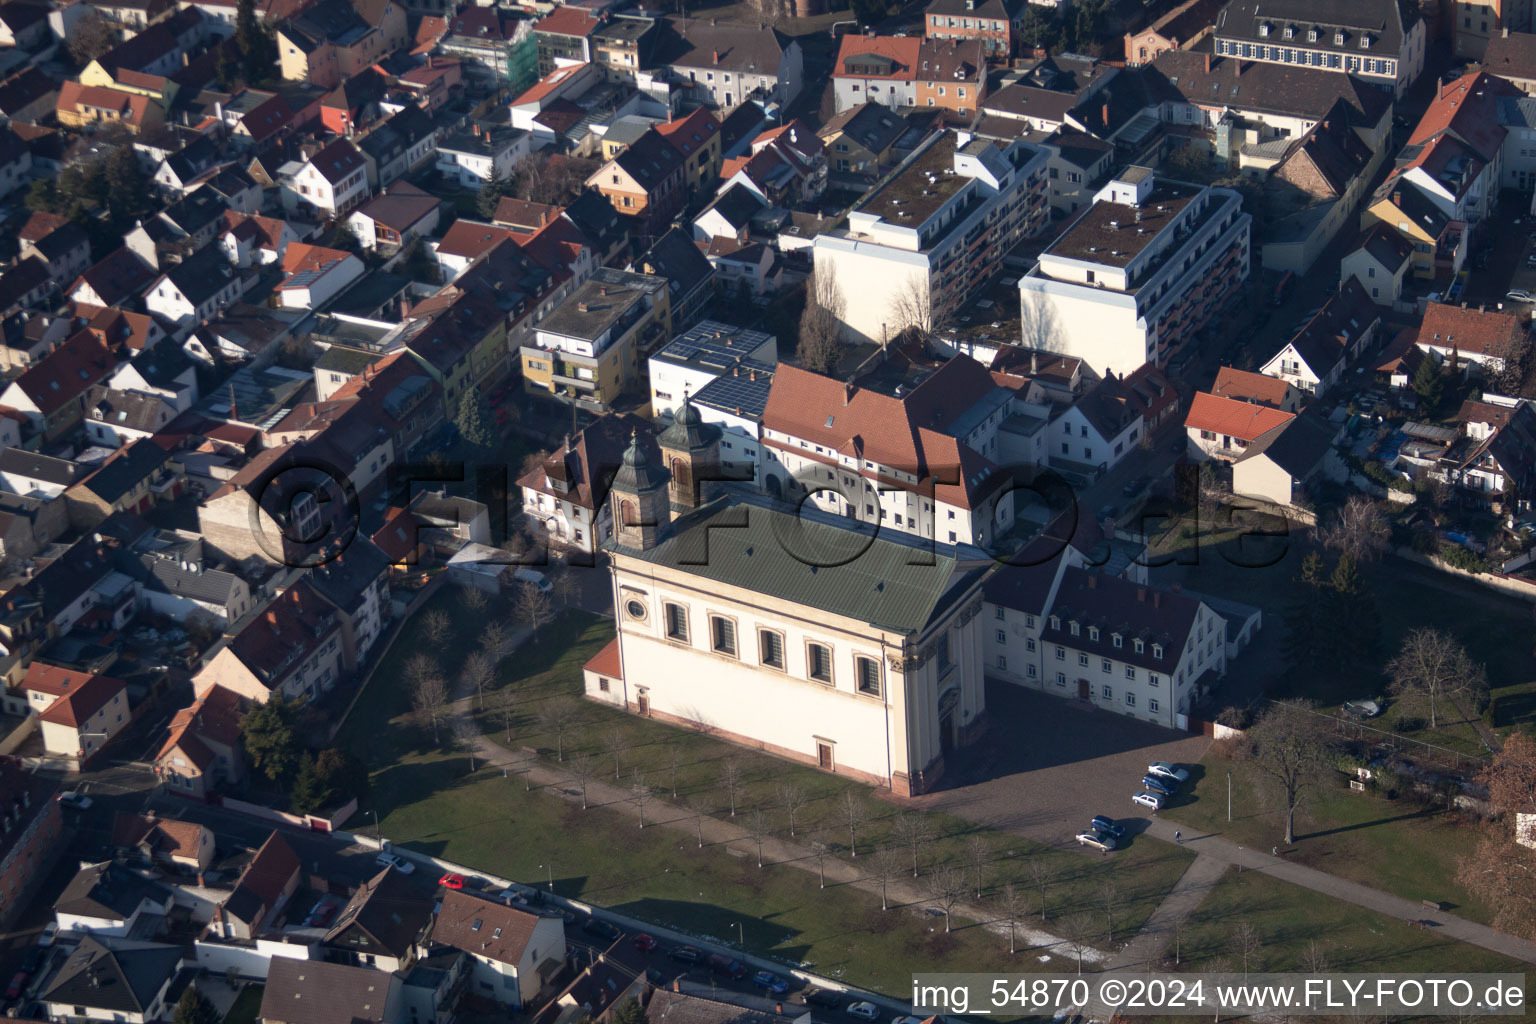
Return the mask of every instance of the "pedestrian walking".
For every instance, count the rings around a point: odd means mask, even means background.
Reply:
[[[1177,844],[1182,845],[1182,834],[1181,830],[1176,830],[1175,837]]]

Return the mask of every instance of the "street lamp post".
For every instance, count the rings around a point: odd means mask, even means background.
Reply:
[[[739,944],[743,949],[745,948],[744,933],[744,929],[741,921],[738,920],[735,924],[738,929]]]
[[[1232,774],[1229,769],[1227,772],[1227,820],[1230,824],[1232,820]]]
[[[552,869],[552,861],[548,864],[544,864],[538,865],[546,868],[548,889],[552,894],[553,890]]]

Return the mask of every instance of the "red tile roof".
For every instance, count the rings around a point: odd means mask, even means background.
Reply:
[[[198,737],[205,736],[215,742],[231,747],[237,744],[240,736],[241,698],[231,690],[213,684],[206,689],[193,704],[177,712],[169,725],[167,738],[155,757],[157,761],[178,747],[191,757],[200,769],[205,769],[212,762],[213,754]]]
[[[66,404],[75,400],[107,375],[116,364],[107,345],[88,330],[80,330],[64,341],[60,346],[22,374],[14,382],[44,416],[50,415]]]
[[[866,74],[861,71],[849,77],[874,78],[893,80],[913,80],[922,42],[922,37],[869,36],[848,34],[842,37],[838,55],[834,67],[833,77],[844,77],[847,73],[847,61],[868,55],[885,58],[893,63],[892,73],[885,75]]]
[[[1286,400],[1290,385],[1285,380],[1249,371],[1224,366],[1219,369],[1211,393],[1220,397],[1230,398],[1280,408]]]
[[[472,259],[481,255],[501,242],[512,238],[513,232],[508,228],[458,219],[447,229],[437,247],[438,254],[462,257]]]
[[[56,109],[78,112],[84,107],[115,111],[123,123],[141,127],[151,106],[154,102],[150,97],[101,86],[86,86],[74,81],[67,80],[61,83]]]
[[[236,888],[244,888],[255,894],[267,907],[273,906],[281,895],[283,890],[302,866],[298,857],[280,834],[274,831],[264,843],[248,865]]]
[[[578,64],[555,69],[512,101],[513,106],[528,104],[542,100],[568,79],[588,66],[587,64]]]
[[[622,680],[623,676],[620,655],[618,638],[615,637],[583,666],[584,670],[616,680]]]
[[[1524,332],[1518,319],[1512,315],[1491,310],[1467,308],[1439,303],[1430,303],[1426,308],[1418,334],[1418,344],[1424,347],[1454,348],[1460,352],[1479,355],[1502,355],[1518,346]]]
[[[102,675],[90,675],[76,687],[61,695],[40,714],[41,721],[78,728],[87,723],[92,716],[126,690],[126,685],[122,680]]]
[[[602,22],[589,12],[575,6],[565,5],[558,7],[535,25],[534,31],[584,38],[589,36]]]
[[[1498,99],[1503,98],[1519,98],[1523,95],[1512,84],[1491,75],[1476,72],[1464,75],[1455,81],[1438,88],[1436,95],[1410,135],[1409,146],[1428,142],[1440,133],[1448,131],[1470,146],[1487,162],[1495,157],[1508,131],[1500,125],[1498,114]]]
[[[1294,414],[1270,407],[1199,392],[1193,398],[1185,423],[1188,428],[1204,430],[1250,442],[1294,419]]]

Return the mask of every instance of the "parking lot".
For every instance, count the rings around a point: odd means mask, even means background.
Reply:
[[[1198,780],[1198,763],[1210,742],[1208,738],[1168,729],[1006,683],[987,682],[989,729],[986,739],[967,752],[959,774],[966,783],[919,798],[916,803],[992,827],[1009,830],[1050,846],[1077,847],[1074,837],[1097,814],[1130,821],[1131,842],[1151,811],[1131,803],[1149,762],[1164,761],[1192,768],[1192,782]]]

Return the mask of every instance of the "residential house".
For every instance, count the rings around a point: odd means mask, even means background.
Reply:
[[[379,190],[387,187],[403,175],[427,162],[434,154],[438,130],[430,115],[414,104],[397,111],[356,142],[367,167],[367,179],[370,189]]]
[[[803,54],[799,43],[781,31],[738,20],[668,15],[663,40],[659,43],[657,60],[686,82],[698,100],[715,109],[728,113],[741,104],[753,102],[787,108],[798,96],[804,84]]]
[[[35,123],[56,110],[59,92],[59,83],[35,64],[29,64],[0,81],[0,113],[13,121]]]
[[[285,256],[288,246],[298,241],[298,235],[286,221],[269,217],[239,213],[231,210],[225,213],[225,228],[217,238],[226,259],[236,267],[244,268],[256,265],[267,265],[281,261]]]
[[[81,422],[91,388],[110,373],[117,363],[109,347],[88,331],[78,331],[51,352],[10,382],[0,394],[0,403],[24,414],[33,429],[41,433],[45,440],[54,440],[75,429]]]
[[[276,39],[282,76],[285,80],[304,82],[330,89],[373,65],[381,58],[403,47],[408,39],[405,7],[391,0],[376,0],[355,4],[339,0],[321,0],[302,9],[276,29]]]
[[[778,206],[796,206],[817,201],[825,189],[828,165],[825,149],[820,140],[801,122],[797,120],[760,134],[751,144],[751,153],[729,159],[722,164],[720,192],[739,184],[756,192],[770,204]]]
[[[155,267],[145,261],[126,246],[121,246],[87,269],[69,288],[68,297],[79,303],[100,307],[116,307],[129,305],[155,278]]]
[[[360,1024],[391,1024],[401,1020],[401,978],[392,974],[334,963],[273,957],[258,1017],[264,1024],[332,1024],[344,1020]]]
[[[346,223],[364,250],[390,254],[408,246],[418,239],[425,239],[437,231],[442,201],[407,182],[399,182],[353,211]]]
[[[547,76],[559,66],[590,63],[594,58],[591,40],[592,33],[603,23],[598,15],[577,5],[559,5],[533,25],[538,62],[537,71],[539,78]]]
[[[1166,367],[1231,299],[1248,276],[1250,220],[1237,194],[1229,190],[1160,180],[1147,168],[1132,166],[1106,185],[1041,254],[1035,266],[1019,280],[1023,345],[1085,358],[1092,366],[1128,375],[1145,363]]]
[[[476,189],[493,180],[509,180],[514,167],[529,154],[532,136],[522,129],[474,121],[468,129],[449,133],[440,138],[436,145],[436,166],[439,173],[450,179],[456,179],[462,188]]]
[[[63,825],[61,805],[54,799],[60,783],[47,777],[24,771],[19,765],[4,762],[0,767],[0,788],[8,797],[0,812],[4,827],[0,829],[0,923],[7,923],[29,905],[43,880],[56,866]]]
[[[52,40],[52,35],[48,22],[48,7],[15,0],[0,5],[0,46],[12,47],[26,51],[34,51]]]
[[[1101,474],[1114,468],[1127,456],[1139,450],[1139,442],[1146,427],[1133,394],[1121,379],[1108,371],[1101,380],[1090,386],[1071,404],[1054,417],[1048,427],[1048,449],[1052,465],[1080,473]]]
[[[447,16],[447,31],[437,46],[438,52],[462,61],[466,75],[481,82],[509,87],[514,93],[527,88],[540,76],[538,47],[532,19],[515,17],[499,8],[474,5],[465,5]]]
[[[367,539],[355,538],[342,553],[310,570],[305,579],[314,592],[336,611],[342,638],[342,665],[350,671],[366,664],[376,643],[383,634],[389,600],[387,581],[389,559]]]
[[[168,994],[178,974],[183,955],[179,946],[91,936],[84,937],[40,995],[49,1017],[150,1024],[163,1018],[173,1008],[167,1005]]]
[[[1523,30],[1513,30],[1507,27],[1503,27],[1488,40],[1485,51],[1481,56],[1481,68],[1487,73],[1509,82],[1527,95],[1536,95],[1536,34]]]
[[[223,783],[237,784],[244,778],[245,770],[239,694],[210,684],[201,690],[194,704],[177,712],[167,729],[167,737],[153,760],[155,773],[166,791],[201,800]]]
[[[586,185],[602,194],[620,215],[632,218],[648,233],[659,234],[663,228],[682,208],[687,198],[685,164],[682,155],[658,132],[652,128],[586,179]]]
[[[1302,402],[1302,392],[1285,380],[1259,373],[1223,366],[1218,369],[1210,394],[1218,397],[1266,406],[1290,413],[1299,413]]]
[[[199,874],[211,867],[215,853],[215,837],[211,829],[199,823],[158,816],[152,812],[144,814],[119,812],[114,815],[111,845],[129,855],[155,866],[164,865],[186,873]]]
[[[1210,36],[1215,21],[1224,4],[1223,0],[1184,0],[1146,26],[1125,33],[1124,61],[1131,66],[1146,64],[1168,50],[1192,50]]]
[[[169,913],[173,900],[171,889],[123,865],[112,861],[83,864],[54,903],[54,917],[60,932],[84,935],[98,939],[153,933],[161,923],[154,918],[163,918]]]
[[[1375,339],[1381,322],[1379,309],[1361,286],[1352,278],[1345,281],[1341,287],[1281,350],[1260,366],[1260,372],[1285,380],[1301,390],[1320,397],[1341,379],[1348,365],[1362,356]]]
[[[17,236],[20,243],[19,259],[36,258],[47,268],[50,282],[57,289],[75,280],[89,266],[90,248],[88,237],[80,226],[63,215],[38,212],[32,214]]]
[[[669,283],[659,277],[600,268],[536,325],[533,342],[520,348],[524,386],[530,393],[549,394],[596,411],[607,411],[620,394],[642,384],[643,360],[652,349],[671,336]]]
[[[893,146],[909,128],[907,121],[886,105],[870,100],[860,104],[849,106],[829,120],[818,133],[829,154],[830,171],[840,175],[848,175],[871,183],[882,173],[894,165]]]
[[[254,556],[267,562],[298,566],[318,557],[314,545],[301,539],[326,537],[328,529],[339,528],[339,506],[347,504],[338,481],[346,479],[346,465],[334,465],[327,453],[302,440],[293,444],[264,448],[202,500],[198,510],[198,530],[210,547],[235,561]]]
[[[1379,221],[1368,230],[1358,247],[1342,257],[1340,269],[1341,284],[1352,277],[1368,293],[1373,301],[1382,306],[1392,307],[1404,297],[1404,286],[1410,275],[1414,246],[1409,237]]]
[[[247,282],[228,261],[224,261],[217,245],[209,244],[186,261],[169,265],[151,284],[144,295],[144,303],[147,310],[172,324],[177,333],[182,335],[216,317],[244,294]]]
[[[0,313],[7,317],[22,311],[29,311],[42,305],[57,288],[49,276],[47,264],[35,257],[27,257],[19,260],[17,265],[0,273]]]
[[[375,68],[369,67],[356,74],[343,80],[321,100],[321,125],[332,134],[351,137],[380,118],[380,103],[389,87],[387,79]]]
[[[848,338],[884,342],[910,326],[935,328],[968,299],[972,289],[1001,270],[1004,255],[1025,239],[1037,236],[1049,222],[1045,151],[1021,139],[1001,145],[947,131],[930,136],[910,159],[853,207],[842,226],[815,236],[813,258],[819,274],[825,266],[846,296],[861,295],[860,302],[849,302],[841,318]]]
[[[163,107],[152,97],[109,87],[83,85],[76,81],[66,80],[60,84],[55,113],[60,124],[74,128],[92,128],[104,125],[119,125],[131,133],[136,133],[164,122]]]
[[[564,923],[559,916],[541,914],[496,902],[459,889],[445,892],[432,922],[431,944],[464,951],[471,959],[468,992],[518,1010],[532,1005],[544,988],[552,983],[564,963],[565,938]]]
[[[1013,55],[1015,22],[1020,12],[1021,4],[994,0],[938,0],[924,9],[924,34],[927,39],[937,41],[980,42],[987,60],[1006,60]]]
[[[692,225],[694,240],[707,243],[717,238],[727,239],[742,243],[747,241],[752,219],[768,208],[768,203],[760,194],[743,184],[733,184],[718,195],[693,218]]]
[[[832,75],[838,113],[871,101],[894,109],[935,107],[967,121],[977,113],[986,94],[986,44],[978,40],[963,42],[946,39],[844,34]]]
[[[361,885],[337,914],[323,940],[329,956],[341,958],[338,962],[388,973],[407,971],[415,960],[418,947],[423,944],[434,915],[434,900],[401,873],[390,867],[386,867]]]
[[[261,704],[276,693],[291,699],[314,698],[332,689],[344,669],[338,613],[307,581],[300,581],[275,598],[267,609],[205,655],[204,665],[193,680],[198,690],[212,683]]]
[[[1214,52],[1219,56],[1339,70],[1401,96],[1424,68],[1429,29],[1417,6],[1394,0],[1362,0],[1343,8],[1325,4],[1271,10],[1258,0],[1233,0],[1217,15],[1214,33]]]
[[[1532,10],[1529,0],[1459,0],[1446,10],[1452,33],[1452,51],[1457,58],[1484,59],[1495,39],[1508,38],[1512,27],[1522,34],[1532,28]]]
[[[1285,508],[1301,504],[1308,496],[1308,487],[1323,478],[1340,483],[1347,475],[1343,462],[1332,448],[1339,429],[1328,424],[1319,410],[1311,409],[1298,415],[1280,427],[1255,440],[1232,464],[1233,494],[1262,499]]]
[[[715,270],[682,228],[673,227],[661,236],[644,254],[626,269],[667,280],[671,316],[675,329],[690,327],[700,319],[713,299]]]
[[[114,452],[64,493],[71,525],[77,529],[91,529],[116,511],[143,514],[160,501],[172,502],[182,493],[183,479],[179,470],[173,466],[171,452],[149,438],[132,442]]]
[[[1409,181],[1394,178],[1389,189],[1379,190],[1368,202],[1362,217],[1363,231],[1381,222],[1394,230],[1412,247],[1411,261],[1414,279],[1423,282],[1439,279],[1448,280],[1460,271],[1466,259],[1470,235],[1465,223],[1449,216],[1423,191]]]
[[[141,583],[140,598],[149,609],[182,624],[195,614],[207,616],[221,624],[234,623],[254,606],[250,585],[239,575],[213,567],[206,556],[201,536],[163,530],[147,540],[137,553],[138,567],[127,570]]]
[[[364,265],[356,256],[343,250],[330,249],[322,246],[296,243],[288,246],[281,261],[285,276],[277,287],[278,306],[288,309],[317,309],[327,304],[364,273]]]
[[[50,755],[85,762],[106,745],[130,720],[126,684],[118,678],[71,670],[34,660],[21,686],[30,707],[38,716],[45,751]]]
[[[676,148],[683,159],[687,190],[692,193],[711,188],[720,175],[723,159],[720,142],[720,120],[708,107],[699,107],[685,116],[657,124],[655,130]]]
[[[1282,429],[1296,416],[1293,412],[1236,398],[1223,397],[1203,392],[1196,392],[1184,422],[1190,445],[1204,455],[1232,460],[1242,454],[1248,447]]]
[[[1427,475],[1457,488],[1460,496],[1472,504],[1507,513],[1518,513],[1530,507],[1536,483],[1536,412],[1528,402],[1486,396],[1494,401],[1467,400],[1455,415],[1461,429],[1458,435],[1440,454]]]
[[[1501,371],[1512,354],[1521,351],[1526,341],[1527,329],[1514,314],[1487,309],[1484,305],[1474,309],[1444,303],[1432,302],[1426,305],[1416,342],[1417,347],[1443,365],[1461,366],[1463,373],[1472,373],[1474,368],[1484,373]]]
[[[210,933],[224,939],[251,940],[257,937],[268,922],[275,922],[306,875],[301,861],[281,834],[275,831],[267,838],[244,869],[233,891],[209,927]],[[277,971],[281,966],[300,963],[282,958],[274,958],[273,971]],[[291,987],[283,991],[288,998],[296,998]],[[269,973],[268,985],[276,984]],[[337,970],[350,970],[336,965]],[[295,1020],[285,1015],[282,1020]],[[311,966],[307,960],[302,966]]]
[[[355,146],[347,139],[337,139],[327,145],[286,175],[282,185],[283,207],[291,213],[309,208],[330,219],[339,219],[366,199],[369,193],[365,163]]]

